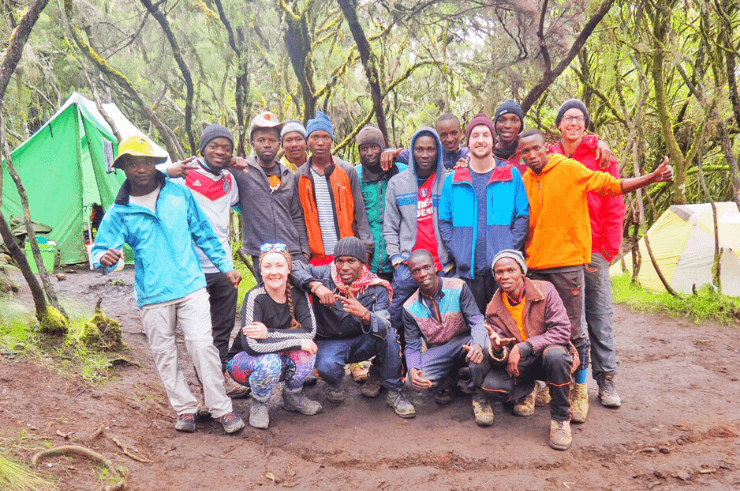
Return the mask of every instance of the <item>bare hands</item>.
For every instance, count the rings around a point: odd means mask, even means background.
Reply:
[[[468,157],[464,157],[458,160],[455,165],[454,170],[468,168],[470,159],[469,155]]]
[[[344,297],[340,295],[336,295],[336,298],[341,301],[343,305],[344,311],[358,318],[363,319],[368,311],[353,295],[351,291],[349,291],[349,297]]]
[[[122,251],[116,249],[110,248],[100,257],[100,263],[104,266],[111,267],[117,264],[120,259],[122,255]]]
[[[501,338],[496,332],[491,325],[485,323],[484,326],[488,332],[490,340],[494,347],[494,351],[499,352],[501,351],[503,347],[509,344],[517,342],[517,339],[512,337],[510,338]]]
[[[403,149],[388,149],[384,150],[381,154],[381,160],[380,158],[381,167],[384,172],[389,170],[395,162],[396,159],[402,150]]]
[[[433,385],[432,381],[429,380],[422,377],[422,373],[421,370],[414,368],[410,368],[408,372],[413,388],[418,391],[423,391],[428,389],[432,387]]]
[[[512,377],[518,377],[520,374],[518,366],[521,356],[518,345],[515,345],[510,352],[508,357],[507,370],[508,374]]]
[[[167,170],[167,174],[172,178],[183,178],[187,177],[189,170],[195,168],[196,164],[192,162],[198,158],[194,156],[184,160],[176,162],[171,166]]]
[[[225,274],[227,279],[231,282],[232,286],[236,289],[239,285],[242,279],[241,275],[235,270],[231,270]]]
[[[608,144],[602,140],[598,140],[597,147],[595,151],[595,155],[596,159],[599,163],[602,169],[608,168],[612,160],[616,160],[616,158]]]
[[[245,336],[252,339],[265,339],[267,336],[267,329],[266,325],[256,320],[253,324],[247,325],[243,327],[242,331]]]
[[[481,363],[483,360],[483,354],[482,347],[477,344],[471,346],[467,345],[462,346],[468,353],[466,357],[466,362]]]
[[[317,354],[318,348],[316,344],[313,340],[305,339],[301,341],[301,350],[306,352],[311,355]]]
[[[248,163],[246,159],[241,157],[232,157],[229,163],[229,168],[241,171],[248,174]]]
[[[673,172],[672,168],[669,164],[669,157],[665,156],[661,164],[653,172],[654,179],[653,182],[671,182],[673,179]]]
[[[321,285],[314,291],[314,295],[318,298],[320,303],[325,306],[329,307],[335,305],[336,299],[332,291],[323,285]]]

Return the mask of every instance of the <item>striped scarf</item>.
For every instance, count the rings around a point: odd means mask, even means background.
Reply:
[[[339,276],[336,266],[332,261],[331,266],[331,277],[338,290],[343,296],[348,297],[350,292],[355,297],[364,292],[369,286],[376,285],[382,286],[388,290],[389,298],[389,306],[392,301],[393,291],[389,282],[380,278],[375,274],[369,271],[368,266],[363,264],[362,275],[354,282],[350,285],[346,285]]]

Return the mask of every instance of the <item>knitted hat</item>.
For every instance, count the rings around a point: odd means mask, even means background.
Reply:
[[[524,129],[524,114],[522,109],[520,105],[513,100],[510,99],[503,102],[495,111],[494,124],[495,125],[499,118],[504,115],[512,113],[518,116],[520,120],[521,124],[521,129]]]
[[[475,115],[467,126],[466,133],[466,142],[469,146],[470,136],[474,127],[481,125],[488,127],[490,129],[492,138],[495,140],[495,128],[490,118],[483,113],[479,113]]]
[[[498,252],[495,256],[492,263],[492,270],[495,270],[495,264],[501,259],[505,258],[509,258],[515,260],[520,266],[524,274],[528,273],[527,272],[527,267],[526,262],[523,255],[520,251],[512,249],[505,249]]]
[[[381,131],[376,127],[372,125],[366,125],[357,133],[356,139],[358,147],[365,144],[373,144],[377,145],[382,149],[386,148],[385,140],[383,136]]]
[[[259,114],[251,121],[250,128],[250,140],[254,131],[258,129],[269,128],[273,128],[277,130],[279,135],[283,126],[279,121],[278,117],[270,111],[264,111]]]
[[[584,103],[578,99],[572,98],[564,102],[560,107],[557,114],[555,121],[555,126],[558,127],[560,123],[565,112],[570,109],[574,108],[578,109],[583,113],[584,117],[585,127],[588,128],[590,124],[590,116],[588,111]]]
[[[363,263],[367,263],[366,246],[359,238],[352,236],[341,238],[335,245],[334,250],[334,258],[345,256],[355,257]]]
[[[199,153],[202,154],[209,142],[217,138],[225,138],[229,140],[233,148],[234,142],[232,133],[225,127],[218,124],[211,124],[202,132],[199,143]]]
[[[306,127],[306,139],[315,131],[325,131],[331,135],[332,141],[334,138],[333,131],[333,127],[331,121],[327,115],[322,112],[317,110],[316,113],[316,117],[308,120]]]
[[[280,136],[281,136],[281,142],[285,135],[292,132],[296,132],[300,134],[306,139],[306,129],[300,121],[296,120],[290,120],[285,122],[282,129]]]

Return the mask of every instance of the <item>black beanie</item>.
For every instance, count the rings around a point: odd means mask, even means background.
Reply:
[[[503,102],[496,110],[494,114],[494,126],[500,117],[506,114],[512,113],[518,116],[520,120],[521,124],[521,129],[524,130],[524,116],[523,111],[520,105],[513,100],[510,99]]]
[[[228,139],[231,143],[233,148],[234,142],[232,134],[228,129],[223,126],[216,124],[211,124],[205,129],[201,135],[199,143],[199,153],[202,155],[205,148],[209,142],[216,138],[222,137]]]
[[[584,103],[580,99],[571,98],[564,102],[560,107],[557,114],[555,121],[555,126],[558,127],[563,116],[566,111],[570,109],[575,108],[581,110],[584,116],[585,128],[588,128],[590,125],[590,116],[588,111]]]
[[[334,250],[334,258],[345,256],[355,257],[363,263],[367,263],[366,246],[359,238],[352,236],[341,238],[335,245]]]

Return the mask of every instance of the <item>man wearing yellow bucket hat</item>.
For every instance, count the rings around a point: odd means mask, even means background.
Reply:
[[[214,418],[219,419],[228,434],[242,429],[244,424],[240,417],[234,414],[230,398],[226,395],[218,350],[213,344],[205,277],[193,243],[197,245],[236,288],[241,279],[215,234],[208,220],[189,190],[170,181],[154,166],[167,160],[167,154],[156,149],[145,136],[133,136],[122,141],[113,167],[123,170],[127,177],[115,201],[103,218],[91,253],[94,266],[105,274],[113,270],[120,257],[123,244],[128,243],[135,252],[135,296],[141,311],[142,319],[157,369],[166,389],[170,403],[179,415],[175,430],[189,432],[195,431],[195,416],[198,406],[179,367],[174,330],[177,323],[184,332],[186,346],[204,388],[205,402]]]

